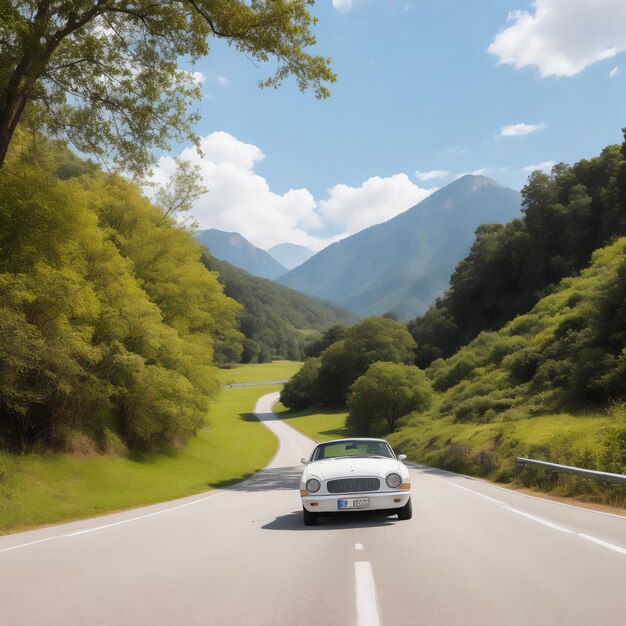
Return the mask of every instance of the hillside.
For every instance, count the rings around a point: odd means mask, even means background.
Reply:
[[[218,259],[225,261],[255,276],[270,279],[274,279],[288,271],[286,267],[282,265],[269,253],[255,246],[241,235],[237,233],[226,232],[215,229],[207,229],[196,234],[196,239],[210,250],[211,254]]]
[[[410,324],[410,329],[419,346],[417,364],[424,368],[435,358],[449,356],[484,330],[497,330],[517,315],[529,311],[541,297],[550,293],[562,278],[575,275],[589,264],[593,251],[608,244],[615,236],[626,235],[626,146],[606,147],[599,156],[568,166],[559,163],[550,175],[540,172],[533,173],[522,190],[524,215],[505,225],[487,225],[479,229],[469,255],[459,263],[450,280],[450,289],[425,314]]]
[[[618,473],[626,473],[626,321],[626,237],[595,252],[590,266],[577,277],[564,279],[553,294],[543,298],[526,314],[517,317],[497,332],[484,332],[448,360],[436,360],[427,372],[439,397],[437,408],[428,414],[413,417],[406,426],[391,437],[395,443],[421,461],[457,470],[506,479],[515,476],[514,457],[518,455]]]
[[[502,187],[487,177],[467,175],[439,190],[417,205],[385,223],[373,226],[326,248],[301,265],[279,278],[278,282],[308,294],[336,302],[364,316],[394,311],[399,318],[407,320],[425,311],[432,302],[445,291],[451,274],[457,262],[467,254],[473,241],[476,228],[483,223],[506,222],[520,214],[521,198],[518,192]]]
[[[279,358],[298,360],[304,358],[304,347],[308,339],[319,331],[339,322],[349,324],[356,320],[354,314],[338,306],[312,298],[266,279],[254,276],[224,261],[219,260],[209,254],[203,254],[203,262],[207,268],[218,273],[218,280],[224,287],[224,293],[244,306],[240,318],[240,329],[245,336],[243,353],[241,357],[242,363],[261,362]],[[222,361],[233,361],[232,354],[221,354]]]

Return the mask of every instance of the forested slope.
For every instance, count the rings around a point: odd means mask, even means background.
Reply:
[[[542,299],[526,314],[518,316],[498,331],[485,331],[447,360],[437,359],[426,371],[438,396],[436,408],[422,415],[415,415],[391,438],[395,443],[421,461],[462,471],[506,479],[515,476],[514,457],[523,456],[617,473],[626,473],[626,237],[595,252],[590,266],[577,277],[564,279],[552,294]],[[570,485],[572,489],[592,490],[591,486]]]
[[[450,280],[450,288],[425,314],[412,322],[409,327],[419,346],[417,363],[424,368],[437,358],[449,356],[483,330],[495,330],[521,313],[526,313],[545,295],[550,294],[562,278],[574,276],[589,263],[593,251],[607,244],[617,236],[626,235],[626,145],[606,147],[598,157],[581,161],[570,167],[563,164],[556,165],[550,175],[535,171],[522,191],[524,216],[505,225],[483,225],[478,230],[470,254],[458,264]]]
[[[225,295],[216,275],[201,264],[200,248],[191,234],[143,196],[139,187],[116,175],[103,173],[99,168],[72,155],[64,145],[18,131],[0,175],[0,447],[12,450],[85,447],[101,450],[166,449],[194,434],[205,420],[208,407],[219,386],[213,361],[215,345],[228,345],[235,351],[243,338],[235,327],[240,305]]]
[[[349,324],[357,320],[353,313],[336,305],[313,298],[265,279],[254,276],[224,261],[219,260],[206,252],[202,255],[204,263],[208,269],[218,272],[218,280],[224,285],[225,293],[244,306],[240,316],[240,330],[245,336],[241,361],[245,363],[265,361],[278,358],[297,360],[303,359],[306,343],[320,331],[338,322]],[[235,360],[227,352],[216,355],[225,362]]]

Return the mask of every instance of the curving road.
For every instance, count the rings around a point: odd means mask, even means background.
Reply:
[[[233,488],[122,513],[0,538],[0,624],[259,624],[263,625],[332,624],[626,624],[626,518],[585,510],[511,492],[477,480],[421,466],[411,468],[414,517],[408,522],[364,512],[321,521],[319,526],[303,528],[298,492],[299,458],[308,455],[315,444],[270,413],[278,393],[260,398],[254,412],[280,439],[278,454],[264,471]]]

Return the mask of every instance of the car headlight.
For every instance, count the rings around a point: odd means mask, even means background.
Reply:
[[[312,478],[313,479],[309,479],[306,483],[306,488],[309,492],[313,493],[317,492],[320,488],[321,486],[320,482],[316,479]]]
[[[396,473],[390,473],[386,478],[386,483],[388,487],[392,488],[396,488],[400,486],[402,482],[402,479],[400,475]]]

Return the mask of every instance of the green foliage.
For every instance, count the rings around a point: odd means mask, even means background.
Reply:
[[[213,360],[213,344],[226,338],[242,341],[235,328],[239,305],[225,296],[215,276],[200,263],[200,251],[191,234],[142,197],[140,190],[120,177],[104,174],[90,166],[66,168],[77,163],[63,147],[18,133],[8,163],[0,171],[0,446],[12,448],[46,447],[71,448],[83,432],[103,449],[117,435],[129,448],[162,450],[184,441],[199,429],[218,387]]]
[[[476,238],[468,256],[459,263],[450,280],[450,289],[425,315],[411,323],[409,327],[418,344],[417,364],[425,367],[438,358],[447,358],[478,335],[481,331],[497,329],[521,314],[526,313],[542,298],[551,293],[563,278],[574,276],[590,263],[593,251],[608,244],[617,236],[626,234],[626,179],[625,142],[623,146],[608,146],[597,158],[581,161],[570,167],[563,164],[554,167],[551,175],[538,172],[533,173],[522,191],[525,209],[524,216],[505,225],[483,225],[476,232]]]
[[[334,324],[323,332],[320,337],[312,341],[305,346],[305,353],[307,357],[318,357],[327,348],[334,343],[344,338],[347,330],[346,326],[339,324]]]
[[[220,281],[227,295],[244,306],[239,318],[241,331],[245,336],[241,355],[226,352],[230,344],[219,343],[216,352],[216,360],[222,364],[235,362],[260,363],[279,359],[302,360],[311,334],[330,326],[326,333],[334,334],[334,327],[343,328],[337,321],[351,322],[355,319],[353,314],[343,308],[310,297],[265,279],[253,276],[242,270],[205,252],[203,256],[204,265],[213,272],[218,272]]]
[[[610,427],[607,431],[604,437],[602,454],[600,459],[602,467],[607,471],[620,474],[626,474],[626,422],[622,421],[621,424]],[[623,406],[621,411],[624,413]]]
[[[368,367],[378,361],[408,364],[413,362],[415,354],[415,343],[405,326],[391,319],[379,317],[372,317],[347,329],[337,327],[330,329],[326,337],[321,340],[322,344],[331,338],[342,337],[324,349],[319,358],[320,364],[315,363],[305,374],[300,374],[291,382],[300,389],[307,389],[306,393],[312,399],[311,406],[319,406],[332,407],[345,405],[349,388],[356,379],[367,371]],[[286,407],[293,408],[288,397],[282,400]],[[310,374],[313,370],[317,371],[316,381]]]
[[[81,454],[11,454],[0,452],[0,534],[17,531],[30,527],[93,516],[204,492],[209,488],[222,486],[240,481],[262,469],[276,452],[276,438],[259,422],[250,418],[250,411],[260,394],[279,390],[279,385],[265,387],[243,387],[224,390],[212,405],[209,414],[211,427],[202,429],[186,446],[166,455],[135,453],[131,455],[116,454],[114,436],[109,438],[108,454],[95,454],[87,449]],[[252,380],[271,380],[263,366],[249,366],[241,375]],[[251,372],[250,367],[262,369]]]
[[[187,59],[192,65],[209,52],[209,37],[219,37],[248,57],[263,64],[273,59],[279,61],[275,74],[260,85],[276,87],[288,76],[293,76],[301,90],[312,87],[319,99],[330,95],[325,83],[335,81],[328,59],[308,54],[305,50],[316,43],[310,29],[316,22],[307,9],[313,0],[195,0],[161,3],[139,0],[130,4],[121,0],[94,3],[86,0],[75,0],[69,4],[55,0],[46,3],[1,1],[0,12],[0,168],[13,132],[24,108],[30,106],[30,118],[54,133],[63,133],[81,151],[94,154],[108,162],[113,159],[131,171],[142,173],[153,160],[152,146],[166,149],[172,140],[195,139],[192,127],[199,117],[196,112],[189,112],[190,103],[201,98],[200,89],[191,72],[178,68],[179,59]]]
[[[378,361],[408,364],[413,362],[415,354],[415,343],[405,326],[390,319],[379,317],[371,317],[345,331],[345,338],[334,343],[321,354],[321,365],[318,378],[319,399],[322,406],[339,406],[345,404],[350,386],[360,376],[365,373],[370,365]]]
[[[280,399],[281,403],[293,410],[298,411],[306,408],[315,406],[318,401],[319,393],[317,388],[317,384],[321,362],[319,358],[314,357],[307,360],[298,373],[287,382],[281,392]]]
[[[432,390],[429,382],[424,373],[417,366],[385,362],[376,362],[369,367],[365,374],[358,378],[351,387],[347,401],[349,412],[346,424],[352,431],[364,436],[388,434],[394,431],[400,418],[414,411],[423,411],[429,407],[432,401]]]

